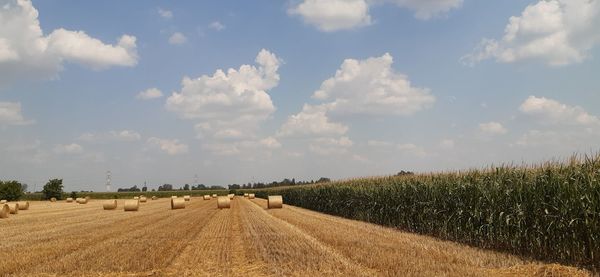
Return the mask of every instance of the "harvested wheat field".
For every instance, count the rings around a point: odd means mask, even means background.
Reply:
[[[526,261],[511,255],[483,250],[356,221],[339,218],[287,205],[280,209],[267,209],[267,201],[262,199],[248,199],[239,197],[232,199],[230,209],[217,209],[217,200],[203,201],[197,199],[187,202],[185,209],[171,210],[170,197],[140,204],[138,212],[125,212],[121,209],[104,210],[102,200],[91,200],[85,205],[63,202],[30,202],[30,208],[0,221],[2,236],[0,243],[0,276],[172,276],[308,276],[312,275],[343,276],[588,276],[586,272],[570,267]],[[118,207],[124,206],[124,200],[118,200]]]

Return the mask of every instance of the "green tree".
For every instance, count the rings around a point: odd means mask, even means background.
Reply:
[[[70,194],[70,197],[74,199],[78,198],[77,197],[77,192],[76,191],[72,191]]]
[[[63,189],[62,179],[52,179],[48,181],[44,187],[42,192],[46,200],[50,199],[54,197],[59,200],[62,199]]]
[[[23,190],[22,186],[19,182],[15,181],[0,181],[0,199],[11,201],[19,200],[20,198],[23,194]]]

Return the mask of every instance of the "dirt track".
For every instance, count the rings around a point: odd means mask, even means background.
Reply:
[[[566,267],[525,262],[514,256],[478,249],[356,221],[348,220],[285,205],[283,209],[266,210],[266,200],[237,198],[232,201],[231,209],[217,210],[215,200],[192,199],[183,210],[169,210],[169,199],[149,200],[141,205],[139,212],[126,212],[122,210],[124,200],[118,200],[118,210],[102,211],[102,202],[91,200],[88,204],[37,202],[31,202],[30,209],[0,221],[0,276],[56,276],[67,275],[146,276],[150,275],[205,276],[305,276],[313,275],[342,276],[560,276],[586,275],[581,271]]]

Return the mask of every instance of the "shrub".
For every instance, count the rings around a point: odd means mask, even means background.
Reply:
[[[43,193],[45,199],[48,200],[54,197],[54,198],[58,199],[62,199],[63,190],[62,179],[50,179],[44,186],[42,193]]]
[[[23,189],[22,184],[16,181],[0,181],[0,199],[2,199],[10,201],[14,201],[18,200],[22,197],[23,193]]]

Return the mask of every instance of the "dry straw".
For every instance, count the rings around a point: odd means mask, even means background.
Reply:
[[[52,202],[56,202],[58,200],[54,197],[53,197],[49,200]]]
[[[159,198],[156,196],[152,196],[152,198],[150,199],[155,200]]]
[[[179,198],[178,197],[174,195],[170,197],[172,198],[173,199]]]
[[[228,194],[229,199],[232,200],[234,198],[234,194]]]
[[[19,209],[18,207],[18,203],[8,203],[9,211],[10,214],[17,214]]]
[[[139,200],[141,203],[146,203],[147,202],[147,198],[145,197],[140,197]]]
[[[87,198],[77,198],[76,201],[77,203],[82,204],[87,204],[88,200]]]
[[[212,194],[212,198],[217,198],[217,194]]]
[[[87,200],[90,200],[92,198],[89,196],[85,196],[86,201]]]
[[[282,208],[283,206],[283,199],[281,195],[274,195],[272,196],[268,196],[268,207],[269,209]]]
[[[10,209],[7,204],[0,204],[0,218],[8,218],[8,217],[10,213]]]
[[[126,200],[124,204],[124,211],[138,211],[139,207],[139,200],[133,199],[135,200]]]
[[[7,200],[0,200],[0,204],[6,204],[7,202]]]
[[[189,195],[184,195],[183,197],[185,201],[190,201],[191,200],[191,196]]]
[[[225,208],[229,209],[230,207],[230,200],[228,196],[219,196],[217,199],[217,206],[219,209],[223,209]]]
[[[18,209],[21,210],[28,210],[29,206],[29,202],[27,201],[22,201],[18,202]]]
[[[248,195],[249,200],[250,199],[254,199],[255,198],[255,194],[252,193]]]
[[[66,199],[66,202],[69,203],[73,202],[73,198],[70,197]]]
[[[133,198],[134,200],[138,200],[141,198],[138,196],[134,196]]]
[[[115,199],[111,200],[107,200],[103,201],[103,209],[106,210],[113,210],[117,208],[117,200],[113,200]]]
[[[182,198],[172,198],[171,201],[171,209],[181,209],[185,208],[185,200]]]
[[[248,197],[250,195],[248,193],[244,193],[244,197]]]
[[[211,198],[211,196],[209,195],[204,195],[203,198],[205,200],[210,200]]]

